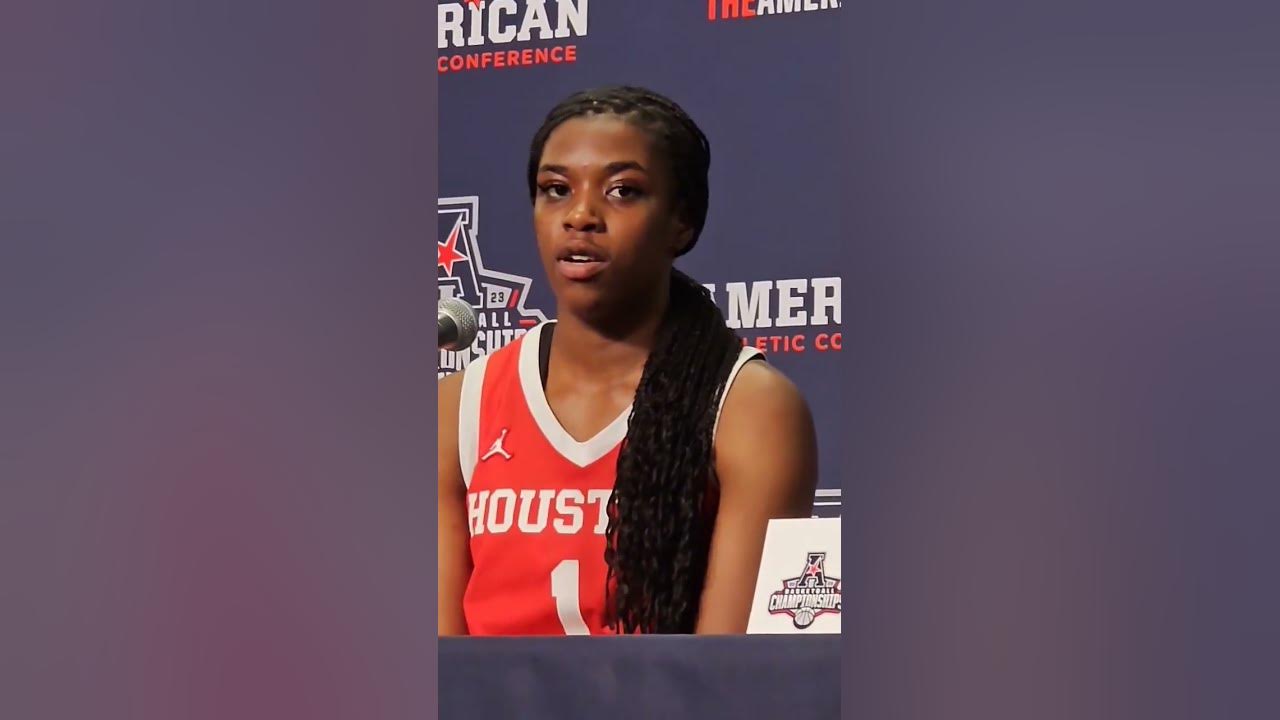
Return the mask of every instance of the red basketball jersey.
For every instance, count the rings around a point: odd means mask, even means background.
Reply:
[[[470,635],[540,635],[607,634],[613,631],[605,626],[605,588],[607,569],[604,559],[607,503],[614,485],[617,456],[627,431],[630,406],[593,438],[580,442],[566,432],[551,411],[542,388],[539,351],[543,323],[509,345],[470,364],[464,374],[459,415],[459,454],[466,492],[473,569],[462,602]],[[761,353],[745,346],[727,382],[731,383],[744,363]]]

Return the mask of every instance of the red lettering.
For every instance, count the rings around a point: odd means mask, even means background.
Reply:
[[[834,350],[838,351],[842,350],[842,332],[836,332],[831,334],[831,346]]]
[[[567,45],[546,48],[448,55],[437,57],[437,71],[441,74],[466,70],[525,66],[550,63],[558,64],[577,62],[577,45]]]
[[[722,0],[721,11],[721,15],[722,19],[740,18],[740,0]]]
[[[797,339],[802,340],[802,336],[794,336],[796,337],[781,335],[783,336],[772,336],[773,352],[793,352],[792,344]],[[802,352],[802,349],[797,349],[796,352]]]
[[[820,352],[833,351],[840,351],[842,348],[842,337],[841,333],[837,332],[829,334],[823,333],[817,336],[815,340],[815,345]]]
[[[709,21],[716,21],[716,0],[708,0],[707,9],[708,14],[707,17]]]
[[[751,4],[756,0],[742,0],[742,17],[747,18],[756,17],[756,13]]]
[[[804,334],[796,334],[792,335],[763,335],[752,338],[742,338],[742,344],[746,347],[753,347],[758,350],[775,353],[804,353],[808,351],[808,345],[810,338]],[[834,337],[825,333],[817,335],[814,339],[814,347],[824,352],[832,348],[832,344],[835,343],[835,349],[838,349],[838,333]]]

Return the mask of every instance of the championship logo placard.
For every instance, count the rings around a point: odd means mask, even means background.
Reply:
[[[772,519],[768,528],[747,630],[749,634],[839,633],[841,629],[842,589],[840,577],[840,518]]]

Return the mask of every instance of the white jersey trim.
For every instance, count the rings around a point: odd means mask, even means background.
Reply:
[[[488,355],[483,355],[470,363],[464,372],[459,407],[458,444],[459,460],[465,487],[469,489],[474,469],[478,462],[481,398],[487,365]]]
[[[741,351],[725,382],[724,388],[720,395],[713,431],[712,440],[716,438],[724,405],[730,390],[739,372],[746,363],[757,357],[763,357],[763,353],[754,347],[744,346]]]
[[[518,363],[520,384],[529,410],[545,439],[559,454],[579,467],[585,467],[603,458],[625,439],[633,405],[628,405],[613,421],[594,436],[584,441],[578,441],[564,429],[549,406],[542,388],[540,362],[541,330],[554,320],[539,324],[522,338]],[[744,346],[729,374],[719,400],[713,434],[714,439],[729,390],[741,369],[747,362],[764,355],[758,349]],[[476,461],[473,450],[472,465]]]
[[[541,330],[553,321],[547,321],[530,330],[521,340],[519,363],[519,379],[528,408],[545,439],[560,455],[579,467],[589,466],[609,454],[626,436],[632,406],[628,405],[613,421],[594,436],[584,441],[578,441],[566,431],[555,416],[547,401],[542,387],[540,367]]]

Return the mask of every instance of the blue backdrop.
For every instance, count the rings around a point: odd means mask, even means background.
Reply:
[[[461,295],[479,308],[484,331],[469,352],[440,354],[441,374],[457,370],[478,354],[499,348],[554,312],[554,302],[537,259],[524,173],[531,138],[550,106],[573,91],[603,84],[639,84],[667,94],[687,109],[712,141],[711,212],[699,246],[680,262],[681,268],[712,289],[730,324],[797,383],[811,405],[818,428],[821,458],[816,515],[837,515],[843,478],[837,457],[845,415],[838,392],[852,368],[852,356],[843,339],[839,215],[845,199],[839,180],[843,128],[837,110],[840,90],[839,31],[832,14],[843,11],[833,0],[756,1],[652,0],[648,2],[570,0],[475,0],[438,3],[440,128],[438,274],[441,295]]]

